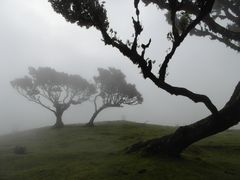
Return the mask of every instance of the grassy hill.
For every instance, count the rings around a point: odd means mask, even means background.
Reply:
[[[155,180],[179,179],[177,180],[200,179],[205,180],[214,178],[223,180],[240,179],[240,131],[234,130],[230,130],[207,139],[191,146],[183,155],[182,159],[173,159],[165,157],[142,157],[139,153],[129,154],[124,154],[124,148],[137,141],[148,139],[166,134],[174,130],[174,128],[121,121],[112,122],[98,123],[96,127],[92,128],[74,125],[66,127],[60,130],[48,128],[43,128],[32,130],[10,135],[0,136],[0,180],[98,180],[126,180],[130,179],[145,180]],[[14,153],[15,146],[25,146],[27,153],[23,155],[18,155]]]

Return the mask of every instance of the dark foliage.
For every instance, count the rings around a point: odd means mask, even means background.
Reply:
[[[14,151],[15,154],[19,155],[23,155],[27,153],[26,147],[24,146],[15,146]]]
[[[212,39],[222,42],[234,50],[239,51],[240,34],[239,29],[239,0],[183,0],[179,1],[171,0],[141,0],[147,4],[152,3],[157,5],[161,9],[167,9],[166,17],[172,28],[167,37],[173,43],[169,53],[165,57],[159,68],[158,75],[152,72],[153,61],[145,57],[145,53],[151,44],[151,39],[145,44],[139,42],[141,34],[144,30],[143,26],[140,21],[140,11],[138,7],[140,0],[134,0],[134,5],[136,12],[136,17],[132,17],[134,33],[133,40],[129,40],[125,44],[120,38],[116,36],[117,33],[110,27],[106,13],[105,7],[96,1],[97,7],[92,6],[88,6],[89,1],[77,1],[63,0],[59,1],[49,0],[52,4],[55,11],[61,14],[67,21],[74,22],[72,17],[74,12],[74,17],[81,16],[86,16],[76,11],[68,12],[62,4],[68,4],[68,6],[82,6],[82,2],[89,7],[84,10],[90,14],[100,11],[105,13],[94,14],[94,18],[91,19],[92,26],[97,28],[101,33],[105,44],[113,47],[119,50],[122,54],[128,58],[141,69],[144,79],[148,78],[158,87],[173,95],[177,95],[184,96],[190,99],[194,102],[201,102],[208,108],[212,115],[191,125],[179,128],[175,133],[165,137],[143,143],[139,148],[147,149],[156,152],[163,152],[175,156],[179,155],[183,150],[196,141],[225,130],[234,125],[240,121],[239,107],[240,99],[240,90],[237,86],[233,96],[234,102],[230,99],[231,105],[226,105],[220,112],[207,96],[195,93],[183,87],[174,87],[166,82],[166,73],[171,59],[179,47],[188,35],[195,35],[203,37],[208,36]],[[226,25],[224,28],[218,20],[224,21]],[[97,26],[93,23],[94,19],[102,19],[96,21]],[[84,23],[79,25],[84,26]],[[82,18],[76,18],[80,20]]]
[[[240,0],[215,0],[215,2],[211,12],[204,18],[202,20],[198,25],[191,30],[190,35],[194,35],[202,37],[208,36],[211,40],[217,40],[222,43],[239,52],[240,50],[240,19],[239,21],[240,13]],[[177,30],[180,31],[184,30],[187,26],[192,20],[192,18],[197,16],[200,12],[201,6],[204,2],[204,1],[197,0],[193,1],[189,0],[185,0],[180,3],[177,3],[176,10],[175,22]],[[160,1],[154,0],[142,0],[146,5],[155,4],[158,8],[163,9],[167,9],[166,17],[168,22],[172,25],[171,14],[171,1],[164,0]]]

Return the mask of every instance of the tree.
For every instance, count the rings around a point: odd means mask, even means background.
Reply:
[[[125,79],[125,75],[119,70],[114,68],[105,69],[101,68],[98,68],[99,75],[95,77],[94,78],[97,87],[99,91],[99,93],[95,96],[94,101],[95,111],[87,125],[90,126],[94,126],[94,121],[98,114],[103,110],[107,108],[116,107],[121,107],[124,105],[135,105],[140,104],[144,101],[141,95],[137,90],[135,86],[135,85],[127,83]],[[100,97],[101,99],[101,105],[98,109],[97,104],[97,98]]]
[[[180,0],[182,1],[168,0],[159,1],[153,0],[142,0],[146,3],[153,3],[157,4],[159,8],[168,10],[170,24],[172,28],[167,37],[173,43],[170,51],[165,57],[159,68],[158,75],[152,72],[153,61],[145,57],[145,53],[151,44],[151,38],[147,44],[138,42],[143,30],[143,27],[140,21],[140,11],[138,7],[140,0],[134,0],[134,5],[136,12],[136,18],[132,17],[134,33],[133,40],[129,40],[125,43],[118,37],[116,32],[110,27],[104,3],[97,0],[49,0],[54,10],[59,13],[68,21],[72,23],[76,23],[83,28],[95,27],[101,34],[106,45],[109,45],[118,50],[141,69],[144,78],[150,79],[156,86],[172,95],[180,96],[184,96],[196,103],[202,102],[210,111],[211,115],[197,122],[190,125],[181,127],[171,134],[160,138],[134,144],[129,150],[129,152],[142,150],[148,153],[165,153],[171,156],[179,156],[188,146],[197,141],[209,136],[225,130],[232,126],[236,125],[240,120],[240,82],[236,87],[232,97],[223,109],[219,110],[216,107],[207,96],[195,93],[185,88],[173,86],[166,82],[165,78],[167,69],[170,61],[178,48],[189,34],[194,34],[200,36],[209,36],[213,39],[216,39],[224,43],[233,49],[239,51],[239,41],[240,37],[239,26],[239,0],[215,0],[199,0]],[[231,25],[224,28],[213,19],[219,19],[223,18],[224,22]],[[222,5],[216,8],[217,3]],[[225,8],[224,12],[221,8]],[[228,20],[224,19],[224,15]]]
[[[58,128],[62,128],[64,125],[62,121],[62,115],[71,105],[75,105],[80,104],[89,99],[92,94],[97,93],[94,85],[89,83],[79,75],[72,75],[61,72],[58,72],[51,68],[47,67],[40,67],[36,69],[32,67],[29,67],[29,76],[24,76],[26,77],[16,79],[11,82],[12,87],[16,89],[20,94],[30,101],[38,104],[50,111],[53,112],[56,117],[56,124],[52,127]]]
[[[198,25],[191,29],[190,35],[194,35],[203,37],[207,36],[211,38],[210,39],[219,41],[220,42],[239,52],[240,50],[240,23],[239,19],[240,15],[240,2],[237,0],[215,0],[215,3],[213,7],[211,12],[204,17]],[[177,5],[177,11],[181,13],[177,14],[176,12],[176,24],[178,29],[184,28],[184,24],[190,20],[189,14],[190,15],[198,16],[200,11],[201,1],[195,1],[195,2],[188,0],[184,0],[181,4]],[[171,16],[171,3],[166,0],[159,1],[153,0],[141,0],[146,4],[144,5],[154,4],[161,9],[167,9],[166,16],[168,22],[172,25]]]

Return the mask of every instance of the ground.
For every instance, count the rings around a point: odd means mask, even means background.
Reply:
[[[141,180],[187,180],[191,179],[198,180],[219,179],[223,180],[240,179],[240,130],[229,130],[223,133],[213,136],[195,144],[186,150],[180,159],[175,159],[161,156],[157,157],[150,157],[142,156],[140,153],[126,154],[124,149],[135,142],[161,136],[173,131],[176,128],[120,121],[115,122],[110,122],[98,123],[94,128],[86,127],[79,125],[71,125],[59,130],[48,127],[32,130],[4,136],[0,136],[0,180],[110,180],[130,180],[134,179]],[[18,154],[14,153],[15,146],[24,146],[26,149],[26,154]]]

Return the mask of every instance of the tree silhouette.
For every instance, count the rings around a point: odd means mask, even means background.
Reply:
[[[119,70],[114,68],[105,69],[101,68],[98,68],[99,75],[95,77],[94,78],[97,87],[99,91],[99,93],[95,96],[94,101],[95,110],[90,120],[87,125],[89,126],[93,126],[94,125],[94,121],[97,115],[103,110],[107,108],[116,107],[121,107],[124,105],[135,105],[140,104],[144,101],[141,95],[137,90],[135,86],[135,85],[127,83],[125,79],[125,75]],[[101,105],[99,108],[97,105],[97,99],[101,97]]]
[[[136,16],[132,18],[134,33],[133,40],[129,40],[125,43],[118,37],[116,32],[110,27],[104,3],[97,0],[49,0],[54,10],[59,13],[68,21],[72,23],[76,23],[82,27],[94,27],[101,32],[105,44],[117,49],[125,56],[140,68],[144,78],[148,78],[158,87],[173,95],[178,95],[187,97],[196,103],[201,102],[209,109],[211,115],[197,122],[187,126],[180,127],[172,134],[156,139],[144,142],[137,143],[130,148],[129,152],[140,150],[150,153],[165,153],[172,156],[179,156],[183,150],[196,141],[225,130],[232,126],[237,124],[240,120],[240,82],[236,87],[232,97],[223,109],[219,110],[216,107],[206,95],[198,94],[182,87],[175,87],[166,82],[165,78],[167,69],[170,61],[178,48],[189,34],[194,34],[200,36],[206,36],[224,43],[233,49],[239,51],[239,40],[240,36],[239,27],[239,1],[237,0],[205,0],[183,0],[179,1],[171,0],[165,0],[161,1],[153,0],[142,0],[146,3],[153,3],[157,4],[159,8],[168,10],[168,20],[170,21],[171,29],[167,36],[172,43],[170,51],[165,57],[159,68],[158,75],[152,72],[153,61],[145,57],[145,53],[151,44],[151,38],[146,44],[138,42],[143,30],[143,27],[140,21],[140,11],[138,7],[140,0],[134,0],[134,5],[136,12]],[[221,26],[215,19],[222,19],[225,23],[228,22],[226,27]],[[221,7],[217,7],[220,3]]]
[[[72,75],[61,72],[58,72],[51,68],[47,67],[40,67],[36,69],[32,67],[29,67],[29,76],[25,76],[24,78],[19,78],[12,81],[11,82],[12,87],[16,89],[19,93],[30,101],[38,104],[47,109],[55,114],[56,118],[56,124],[52,127],[59,128],[64,126],[62,120],[62,116],[64,112],[72,105],[76,105],[88,100],[90,96],[96,92],[95,86],[89,83],[79,75]]]
[[[239,21],[240,13],[240,0],[216,0],[212,8],[211,12],[204,17],[198,25],[191,29],[190,35],[194,35],[202,37],[208,37],[213,40],[216,40],[223,43],[227,46],[239,52],[240,50],[240,19]],[[200,9],[201,3],[205,2],[200,0],[196,1],[185,0],[180,3],[176,3],[176,10],[181,13],[176,13],[175,22],[178,30],[185,29],[185,25],[183,24],[188,24],[190,19],[190,15],[198,16]],[[161,9],[169,10],[165,14],[168,22],[172,25],[171,14],[171,1],[163,0],[159,1],[155,0],[141,0],[146,4],[144,5],[154,4]]]

